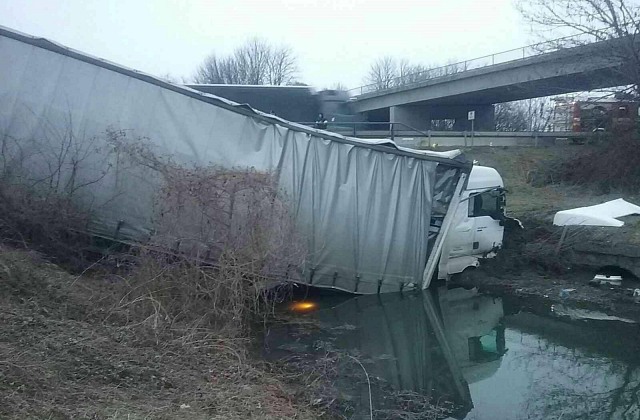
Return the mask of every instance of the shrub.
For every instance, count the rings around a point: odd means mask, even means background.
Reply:
[[[68,130],[39,138],[24,140],[0,134],[0,241],[43,251],[59,262],[70,264],[77,269],[86,264],[86,257],[90,252],[90,237],[86,234],[91,215],[91,207],[82,204],[83,194],[106,176],[110,168],[106,163],[107,155],[103,157],[102,165],[97,165],[93,155],[100,155],[105,144],[102,138],[79,138],[69,125]]]
[[[153,233],[144,243],[139,242],[121,255],[111,255],[110,261],[130,261],[134,265],[118,271],[126,279],[127,287],[119,301],[114,304],[113,315],[123,316],[127,321],[151,326],[156,335],[166,328],[209,329],[235,336],[243,332],[250,314],[258,308],[262,291],[285,279],[296,279],[305,256],[304,247],[296,232],[286,199],[279,190],[273,174],[252,169],[230,169],[217,166],[176,163],[172,157],[158,154],[147,139],[130,139],[124,131],[109,130],[102,136],[88,139],[76,136],[71,128],[55,139],[45,138],[23,142],[5,136],[0,144],[0,240],[39,250],[60,262],[72,262],[75,269],[81,272],[97,260],[88,228],[94,216],[92,205],[101,183],[117,161],[116,185],[134,182],[133,175],[154,181],[148,188],[153,196],[147,215],[152,214]]]
[[[544,164],[535,171],[535,177],[529,180],[533,184],[538,186],[558,182],[595,187],[599,192],[606,193],[612,190],[619,190],[637,192],[640,184],[640,140],[636,131],[618,131],[609,137],[609,141],[599,143],[595,148],[583,153],[577,153],[573,158],[566,160],[555,160]]]

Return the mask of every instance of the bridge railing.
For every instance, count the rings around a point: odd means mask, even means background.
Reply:
[[[475,69],[505,63],[556,51],[564,48],[581,45],[595,40],[589,34],[577,34],[513,49],[441,66],[422,71],[396,77],[382,82],[365,85],[347,90],[351,97],[355,97],[369,93],[401,88],[410,88],[431,79],[456,74]]]
[[[393,140],[397,135],[406,136],[428,137],[429,135],[427,131],[417,129],[403,123],[393,122],[327,122],[327,126],[326,130],[340,134],[353,137],[374,138],[390,138]],[[317,127],[316,122],[302,122],[301,124],[313,127]]]
[[[509,137],[532,138],[544,138],[548,137],[559,138],[563,137],[566,138],[589,137],[594,133],[584,133],[568,131],[529,131],[523,132],[501,131],[451,131],[429,130],[420,130],[403,123],[393,122],[327,122],[327,126],[326,130],[347,136],[363,138],[389,138],[394,141],[398,138],[417,137],[429,138],[466,137],[472,138],[475,137]],[[302,124],[313,127],[317,127],[315,122],[303,122]]]

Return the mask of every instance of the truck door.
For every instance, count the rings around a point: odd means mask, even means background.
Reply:
[[[497,189],[473,195],[469,201],[469,217],[473,224],[473,232],[472,255],[484,255],[502,246],[502,242],[504,230],[503,223],[504,217],[505,194],[503,189]]]
[[[448,232],[449,257],[454,258],[464,256],[469,256],[473,255],[472,245],[474,240],[475,222],[472,218],[469,217],[469,206],[466,204],[470,194],[469,191],[463,191],[462,200],[456,211],[452,229]]]

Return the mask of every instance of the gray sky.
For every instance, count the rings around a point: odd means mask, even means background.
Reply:
[[[534,40],[510,0],[327,0],[206,0],[192,1],[168,0],[0,0],[0,25],[53,40],[75,49],[139,70],[159,76],[169,74],[178,78],[191,76],[199,63],[211,52],[226,54],[251,36],[260,36],[274,43],[285,43],[292,47],[298,57],[300,80],[320,88],[339,82],[351,87],[360,86],[371,62],[380,56],[390,55],[424,64],[444,63],[452,59],[463,60],[526,45]]]

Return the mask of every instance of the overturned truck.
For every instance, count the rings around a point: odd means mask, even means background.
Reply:
[[[195,249],[213,259],[211,248],[220,230],[196,224],[208,210],[206,201],[200,201],[200,210],[180,213],[166,226],[159,226],[158,202],[191,191],[194,200],[202,197],[193,191],[194,182],[181,184],[172,194],[166,194],[167,173],[192,173],[217,168],[219,186],[234,185],[234,170],[274,184],[280,203],[286,203],[286,212],[304,246],[304,258],[299,262],[297,281],[359,293],[383,293],[428,287],[442,253],[443,243],[471,167],[458,150],[442,153],[404,149],[387,140],[365,141],[305,127],[221,98],[165,82],[157,78],[75,51],[47,40],[0,28],[0,131],[4,156],[0,169],[6,173],[9,165],[19,166],[23,182],[56,177],[56,187],[66,193],[72,190],[79,205],[91,207],[91,222],[85,227],[92,235],[144,245],[162,230],[172,239],[163,243],[185,253]],[[241,231],[252,204],[245,194],[236,201],[231,193],[228,206],[218,208],[209,216],[232,215],[241,207],[243,215],[227,228]],[[290,278],[290,266],[270,275]]]

